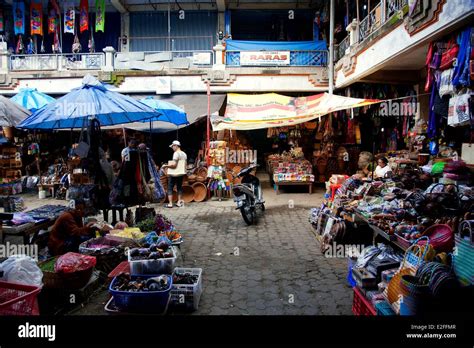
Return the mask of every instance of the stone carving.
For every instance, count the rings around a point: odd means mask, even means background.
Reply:
[[[447,0],[410,0],[411,5],[406,16],[404,25],[406,30],[411,36],[422,30],[432,24],[438,21],[439,16]]]

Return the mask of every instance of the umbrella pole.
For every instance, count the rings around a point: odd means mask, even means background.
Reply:
[[[126,137],[126,132],[125,127],[122,127],[123,133],[124,145],[126,148],[127,144]]]
[[[150,144],[150,150],[153,151],[152,147],[153,145],[152,130],[152,119],[150,119],[150,142],[149,140]]]
[[[206,146],[206,161],[209,166],[210,163],[209,153],[210,139],[210,94],[211,96],[210,87],[210,83],[208,80],[207,87],[207,97],[208,101],[207,118],[207,127]]]

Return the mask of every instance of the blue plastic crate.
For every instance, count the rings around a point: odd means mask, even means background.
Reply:
[[[169,285],[167,289],[162,291],[157,291],[137,292],[119,291],[113,290],[114,283],[116,282],[117,277],[114,278],[109,287],[110,294],[114,297],[115,305],[122,310],[127,312],[146,313],[162,313],[167,306],[170,298],[170,292],[172,288],[172,276],[166,275],[168,278],[168,283]],[[158,276],[156,275],[143,275],[141,276],[131,276],[132,280],[137,278],[146,279]]]
[[[380,301],[375,304],[375,308],[377,313],[377,315],[385,316],[396,315],[396,314],[391,306],[388,302],[384,301]]]

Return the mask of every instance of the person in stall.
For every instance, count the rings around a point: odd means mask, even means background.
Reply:
[[[175,185],[178,192],[178,201],[176,205],[178,207],[182,207],[184,203],[182,199],[182,187],[183,179],[186,174],[187,154],[181,150],[181,144],[178,140],[174,140],[169,147],[173,149],[173,159],[169,163],[162,166],[162,169],[168,168],[168,199],[170,203],[165,207],[169,208],[173,208],[173,189]]]
[[[378,159],[377,164],[378,164],[376,168],[375,169],[374,175],[374,179],[380,179],[387,178],[391,177],[392,173],[392,171],[389,165],[388,164],[388,159],[384,157],[382,157]]]
[[[75,208],[61,214],[53,226],[48,241],[48,247],[49,251],[52,256],[61,255],[70,252],[77,252],[81,243],[96,236],[94,233],[100,229],[94,226],[95,222],[90,222],[84,226],[83,222],[83,218],[85,215],[85,202],[82,200],[75,200]],[[109,231],[109,227],[106,226],[100,231],[104,233]]]

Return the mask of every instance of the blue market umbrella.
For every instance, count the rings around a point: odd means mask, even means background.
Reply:
[[[9,99],[15,102],[32,112],[34,112],[40,109],[46,105],[56,100],[56,99],[48,95],[38,91],[36,88],[25,88],[20,90],[20,92],[11,98]]]
[[[151,96],[145,98],[140,100],[143,103],[149,106],[162,114],[150,121],[159,121],[168,122],[177,125],[177,126],[189,124],[185,111],[177,106],[171,103],[155,99]]]
[[[35,129],[66,129],[81,128],[92,118],[97,119],[101,125],[106,126],[116,125],[134,122],[143,122],[158,117],[160,113],[148,106],[132,98],[110,90],[93,76],[88,75],[83,78],[82,86],[74,89],[69,93],[37,111],[20,124],[18,128]]]

